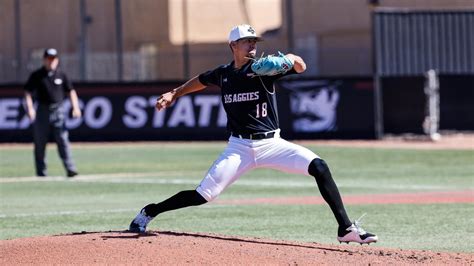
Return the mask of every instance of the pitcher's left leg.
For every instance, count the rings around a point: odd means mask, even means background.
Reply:
[[[314,177],[316,181],[321,194],[324,199],[328,204],[334,214],[339,226],[338,234],[341,235],[341,232],[347,228],[352,224],[348,217],[341,198],[338,188],[333,179],[330,170],[325,161],[319,158],[315,158],[309,165],[308,169],[308,173]]]
[[[306,175],[311,175],[315,178],[321,195],[330,207],[339,225],[338,232],[338,240],[341,242],[348,242],[369,243],[378,241],[377,236],[366,232],[358,225],[357,221],[353,224],[348,217],[337,186],[333,179],[329,168],[324,160],[308,149],[299,145],[287,141],[282,139],[275,139],[272,152],[266,152],[272,156],[266,156],[265,164],[269,167],[292,173],[298,173]]]

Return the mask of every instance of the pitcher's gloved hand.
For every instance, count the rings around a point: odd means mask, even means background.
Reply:
[[[294,63],[286,56],[279,51],[277,56],[273,55],[269,55],[265,57],[262,57],[258,59],[251,59],[255,61],[251,65],[252,70],[258,75],[265,76],[272,76],[285,73],[293,68]]]

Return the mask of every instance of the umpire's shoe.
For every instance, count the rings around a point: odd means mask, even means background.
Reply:
[[[143,208],[134,219],[131,223],[129,227],[129,231],[131,232],[140,233],[144,233],[148,224],[154,217],[148,216]]]
[[[68,178],[72,178],[78,175],[78,172],[77,171],[69,170],[67,172],[67,176]]]

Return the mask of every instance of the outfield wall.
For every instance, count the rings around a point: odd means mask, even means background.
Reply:
[[[383,118],[384,126],[384,132],[393,134],[408,133],[422,134],[423,130],[422,125],[425,113],[425,101],[426,97],[424,93],[425,81],[425,77],[413,76],[406,77],[385,77],[381,79],[382,87]],[[442,130],[459,130],[470,131],[474,130],[474,75],[439,75],[440,99],[440,123],[439,128]]]
[[[70,138],[74,141],[116,141],[139,140],[223,140],[227,138],[225,113],[220,102],[220,93],[218,88],[210,87],[199,93],[183,96],[171,107],[158,113],[154,107],[157,96],[181,84],[177,82],[131,83],[74,84],[80,99],[83,117],[79,119],[68,118],[66,124],[70,131]],[[375,137],[374,128],[374,100],[373,80],[369,78],[338,78],[334,79],[282,79],[277,84],[279,118],[283,137],[290,139],[319,139],[323,138],[360,139],[371,139]],[[384,79],[384,125],[387,133],[422,132],[422,123],[424,112],[423,80],[419,78],[413,79]],[[466,130],[474,130],[474,104],[474,78],[469,76],[440,77],[441,89],[441,129]],[[0,85],[0,142],[32,142],[30,120],[25,116],[22,85]],[[66,107],[70,114],[70,103],[66,101]]]
[[[79,119],[68,118],[66,124],[70,131],[70,138],[75,141],[110,141],[133,140],[223,140],[227,138],[225,113],[221,104],[219,88],[210,87],[199,93],[183,96],[171,107],[158,113],[154,107],[157,96],[179,85],[181,82],[160,82],[158,83],[100,84],[74,84],[80,99],[83,117]],[[345,79],[326,79],[288,80],[282,81],[277,85],[280,122],[284,137],[291,139],[298,138],[310,139],[319,138],[373,138],[373,86],[370,78],[349,78]],[[0,142],[28,142],[32,140],[30,122],[25,114],[21,85],[0,86]],[[70,103],[66,101],[66,107],[70,113]]]

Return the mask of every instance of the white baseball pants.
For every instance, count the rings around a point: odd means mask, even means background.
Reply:
[[[197,188],[196,191],[208,201],[212,201],[230,185],[238,179],[241,175],[254,168],[271,168],[290,173],[297,173],[305,175],[309,175],[308,168],[312,160],[320,157],[308,149],[280,138],[280,130],[277,130],[274,138],[258,140],[243,139],[231,136],[227,146],[210,168],[208,172]]]

